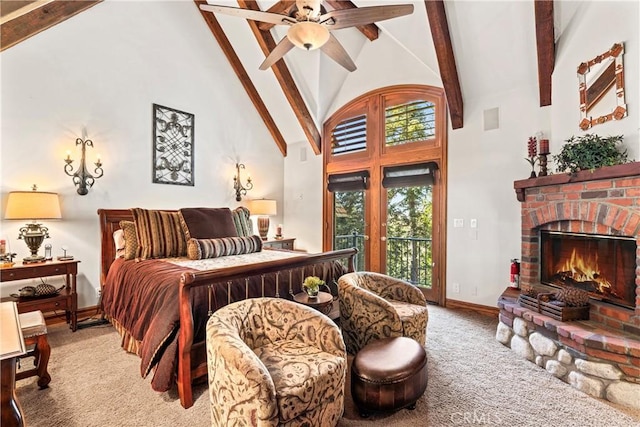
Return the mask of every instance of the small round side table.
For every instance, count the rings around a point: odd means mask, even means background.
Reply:
[[[332,308],[333,299],[333,295],[327,292],[322,292],[321,290],[315,298],[310,298],[306,292],[302,292],[295,294],[293,298],[297,302],[314,308],[327,316],[331,312]]]

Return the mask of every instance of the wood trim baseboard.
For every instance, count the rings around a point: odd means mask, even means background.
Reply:
[[[47,312],[45,315],[45,321],[48,326],[67,322],[66,321],[65,311],[55,311],[53,312]],[[97,306],[90,306],[78,310],[77,313],[78,321],[80,322],[92,317],[96,318],[101,316]]]
[[[451,309],[465,309],[469,310],[485,315],[492,317],[498,317],[499,313],[498,307],[487,306],[458,300],[446,299],[446,303],[445,307]]]

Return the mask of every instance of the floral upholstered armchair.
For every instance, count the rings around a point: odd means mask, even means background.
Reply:
[[[415,340],[424,346],[426,341],[426,333],[428,317],[428,311],[425,298],[421,291],[409,283],[386,275],[372,272],[353,272],[341,276],[338,281],[338,288],[340,311],[340,321],[347,350],[351,354],[355,354],[363,347],[371,341],[387,337],[405,336]]]
[[[268,298],[252,298],[228,305],[213,313],[207,324],[206,337],[210,406],[213,426],[335,426],[342,415],[344,407],[344,395],[347,361],[344,343],[339,329],[331,320],[314,309],[284,299]]]

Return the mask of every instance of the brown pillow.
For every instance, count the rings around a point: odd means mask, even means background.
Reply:
[[[230,208],[182,208],[179,212],[184,233],[187,241],[192,238],[199,239],[210,239],[228,237],[237,237],[238,233],[234,223],[232,214]]]
[[[180,216],[178,212],[172,212],[156,210],[149,210],[137,208],[131,209],[134,219],[138,243],[137,257],[142,259],[186,256],[186,239],[180,223]]]
[[[124,234],[125,245],[124,246],[124,259],[127,260],[135,259],[137,253],[138,247],[138,243],[135,225],[134,221],[128,221],[122,220],[119,224]]]

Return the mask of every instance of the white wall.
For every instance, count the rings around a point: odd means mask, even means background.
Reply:
[[[613,2],[595,1],[588,1],[581,4],[572,22],[559,38],[557,45],[557,56],[553,77],[552,103],[553,107],[550,147],[551,151],[557,153],[567,138],[588,133],[604,136],[615,135],[624,135],[624,145],[627,149],[630,159],[640,160],[640,110],[638,103],[640,96],[640,46],[639,26],[640,18],[640,3],[636,1]],[[578,125],[580,119],[577,68],[580,63],[588,61],[610,49],[613,44],[622,41],[625,47],[624,62],[626,100],[628,116],[620,120],[597,125],[583,132]]]
[[[62,221],[47,221],[54,256],[60,254],[63,244],[79,261],[79,307],[96,305],[99,286],[100,245],[97,208],[177,208],[185,206],[238,206],[231,187],[236,161],[244,163],[255,184],[248,198],[274,198],[283,207],[283,158],[193,2],[122,2],[106,1],[3,52],[0,56],[2,99],[1,124],[0,171],[3,211],[8,191],[29,190],[34,182],[40,190],[60,193]],[[195,114],[195,187],[152,184],[152,107],[154,103]],[[104,164],[104,174],[86,196],[78,195],[72,181],[63,171],[65,153],[69,149],[76,160],[80,156],[73,143],[84,127],[96,146],[86,154],[92,162],[99,152]],[[27,221],[2,221],[0,235],[7,240],[19,259],[30,254],[24,242],[17,240],[18,229]],[[0,289],[4,297],[25,283],[6,283]],[[272,234],[283,218],[281,214],[272,219]]]
[[[461,81],[464,99],[464,128],[448,132],[449,155],[448,162],[449,172],[447,218],[447,298],[495,307],[498,297],[508,284],[510,258],[520,258],[520,204],[516,199],[513,181],[528,178],[531,168],[525,160],[527,138],[541,131],[549,138],[552,152],[557,152],[565,139],[574,134],[580,134],[576,69],[578,64],[602,52],[618,41],[625,41],[625,66],[629,117],[617,122],[595,127],[591,131],[602,135],[623,133],[630,157],[639,159],[638,134],[639,69],[638,64],[638,2],[584,2],[569,29],[559,41],[553,78],[553,105],[540,109],[535,64],[535,51],[520,52],[523,56],[509,55],[502,58],[500,49],[481,59],[487,61],[483,69],[491,69],[490,61],[505,61],[501,66],[493,64],[496,71],[504,72],[510,62],[531,64],[526,73],[528,79],[510,78],[510,86],[498,91],[484,92],[469,87],[470,79]],[[373,89],[396,84],[414,83],[441,86],[428,65],[402,49],[382,33],[379,40],[364,47],[358,59],[358,70],[348,77],[326,117],[354,98]],[[285,213],[287,234],[296,236],[302,241],[312,241],[321,235],[320,231],[306,224],[321,224],[321,198],[295,204],[288,199],[315,180],[317,189],[321,187],[321,165],[310,167],[301,165],[294,155],[285,160],[288,208]],[[500,112],[500,128],[492,131],[483,131],[483,111],[498,107]],[[306,169],[315,175],[297,183],[293,178]],[[454,22],[456,10],[469,5],[463,1],[448,8]],[[457,57],[458,67],[466,66],[459,74],[469,76],[469,64]],[[525,34],[534,38],[534,28],[531,21],[527,21]],[[464,219],[464,228],[453,228],[453,218]],[[477,235],[469,227],[469,219],[477,219]],[[523,5],[531,10],[519,11],[530,17],[533,13],[533,5]],[[303,208],[306,221],[293,220]],[[376,56],[394,60],[381,62],[375,60]],[[452,292],[457,283],[461,292]],[[478,95],[469,99],[469,92]]]

